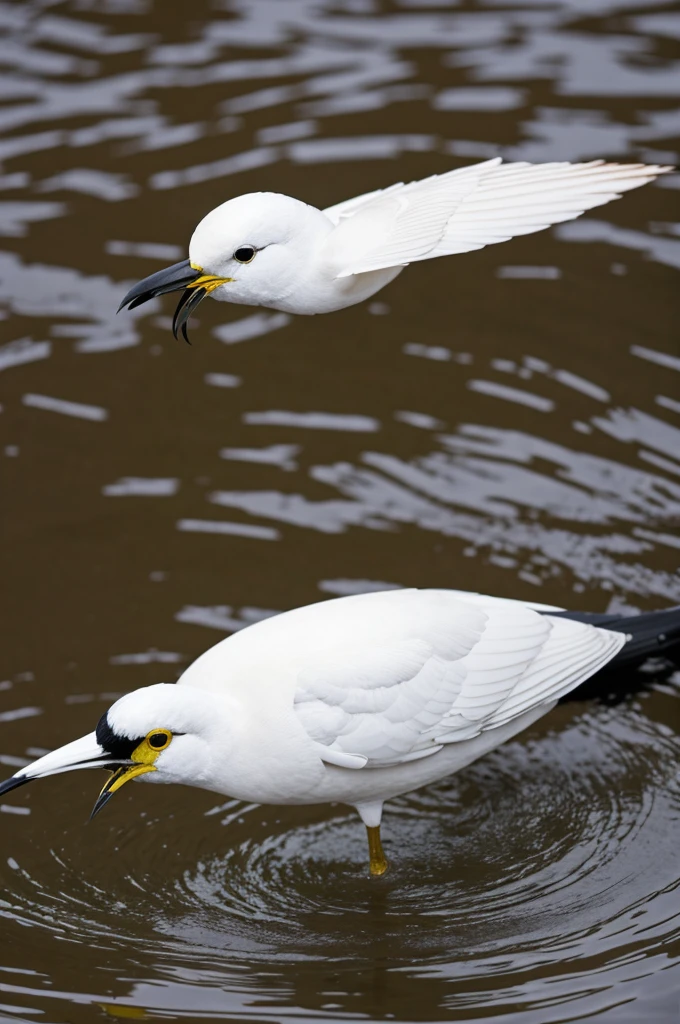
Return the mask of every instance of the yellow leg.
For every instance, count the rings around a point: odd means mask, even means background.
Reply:
[[[382,876],[388,869],[388,863],[382,847],[380,835],[380,825],[374,827],[366,826],[369,847],[370,867],[370,872],[371,876],[376,877]]]

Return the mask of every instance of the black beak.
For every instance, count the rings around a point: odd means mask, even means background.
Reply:
[[[151,275],[136,284],[127,293],[118,308],[117,312],[126,307],[133,309],[155,297],[186,287],[202,275],[203,271],[192,267],[188,258],[187,259]]]
[[[21,769],[12,777],[0,783],[0,797],[33,780],[68,771],[89,768],[105,768],[114,773],[104,789],[116,791],[132,772],[132,777],[152,769],[145,765],[139,765],[132,761],[115,756],[100,745],[96,738],[96,734],[92,733],[46,755],[35,762]]]
[[[4,795],[12,790],[29,782],[31,779],[27,777],[19,777],[15,776],[0,784],[0,796]]]
[[[202,268],[193,267],[188,259],[155,273],[139,282],[130,289],[123,299],[117,312],[126,307],[131,310],[155,297],[185,288],[175,312],[173,320],[173,334],[176,339],[180,328],[184,339],[190,345],[187,330],[189,317],[205,296],[221,284],[228,282],[230,278],[221,278],[204,272]]]

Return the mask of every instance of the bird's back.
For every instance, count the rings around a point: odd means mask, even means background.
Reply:
[[[296,717],[323,761],[343,767],[384,766],[434,754],[442,745],[460,742],[499,727],[544,704],[545,709],[612,659],[626,640],[624,635],[533,610],[522,602],[504,601],[437,590],[398,590],[335,599],[278,615],[249,627],[212,648],[188,669],[179,683],[229,694],[253,707]]]

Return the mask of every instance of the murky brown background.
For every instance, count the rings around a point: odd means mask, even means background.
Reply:
[[[418,178],[481,158],[678,161],[680,12],[655,0],[211,0],[26,0],[0,3],[3,110],[0,284],[5,312],[0,362],[3,535],[0,759],[3,777],[42,751],[91,730],[110,700],[134,687],[171,678],[222,635],[276,609],[385,585],[454,586],[596,610],[663,607],[680,600],[680,366],[676,300],[680,262],[677,176],[552,231],[412,268],[371,303],[317,319],[204,303],[190,349],[168,333],[174,297],[114,317],[118,302],[131,282],[184,256],[192,228],[209,208],[242,191],[281,190],[321,206],[402,179]],[[383,830],[395,869],[378,884],[366,878],[363,828],[344,807],[276,809],[223,804],[199,790],[128,788],[90,827],[85,823],[100,780],[87,772],[54,779],[5,797],[0,812],[0,1019],[81,1023],[116,1015],[265,1022],[328,1020],[669,1022],[677,1020],[680,985],[680,789],[677,778],[680,680],[677,674],[617,701],[564,704],[526,734],[450,780],[393,804]]]

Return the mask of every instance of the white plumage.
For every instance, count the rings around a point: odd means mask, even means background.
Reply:
[[[564,162],[533,165],[524,162],[503,164],[498,158],[409,184],[400,183],[385,190],[348,201],[323,211],[339,228],[326,240],[330,259],[337,260],[340,277],[446,255],[459,254],[536,231],[576,217],[585,211],[621,197],[622,193],[647,183],[671,168],[657,166],[608,164],[601,160],[576,165]]]
[[[587,163],[505,164],[499,158],[406,184],[401,183],[348,200],[322,211],[290,197],[275,193],[251,193],[231,199],[210,212],[198,225],[189,245],[189,259],[142,281],[128,292],[121,305],[135,306],[161,293],[186,288],[175,315],[174,332],[181,328],[185,336],[188,317],[207,293],[222,301],[259,305],[298,314],[322,313],[347,307],[370,297],[392,280],[410,263],[474,250],[577,217],[673,169],[655,165],[606,163],[600,160]]]
[[[610,661],[626,642],[626,635],[551,614],[558,609],[457,591],[395,590],[337,599],[293,610],[252,625],[209,649],[183,674],[177,685],[158,684],[132,692],[116,702],[102,718],[95,733],[40,759],[0,787],[0,793],[31,779],[75,768],[110,766],[117,770],[100,795],[96,810],[128,779],[140,776],[151,782],[182,782],[252,802],[301,804],[336,800],[356,806],[369,830],[372,871],[382,873],[386,866],[377,831],[384,801],[453,772],[505,741],[552,708],[557,700]]]
[[[227,670],[232,691],[247,690],[253,702],[271,700],[272,676],[323,763],[352,769],[390,767],[436,754],[445,744],[462,744],[543,704],[546,708],[609,661],[625,642],[625,635],[539,613],[521,602],[488,600],[479,595],[471,602],[448,591],[404,590],[368,594],[338,599],[275,616],[232,636],[207,652],[183,675],[178,684],[220,690]]]

